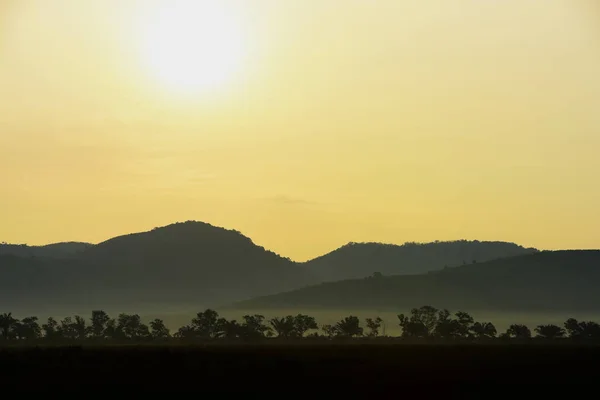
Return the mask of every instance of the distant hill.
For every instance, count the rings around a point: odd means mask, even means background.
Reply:
[[[523,253],[537,255],[538,250],[525,248],[512,243],[467,241],[441,242],[422,244],[408,243],[400,246],[374,243],[352,243],[323,256],[305,263],[297,263],[253,243],[251,239],[238,232],[199,222],[190,221],[157,228],[150,231],[116,237],[96,245],[84,243],[62,243],[40,247],[7,245],[0,246],[0,303],[4,307],[30,306],[50,308],[74,305],[87,308],[96,307],[150,305],[194,305],[198,307],[214,307],[267,295],[274,295],[327,281],[367,277],[376,272],[396,276],[373,280],[346,281],[333,284],[333,292],[320,286],[307,287],[304,291],[287,293],[272,299],[301,304],[313,302],[316,306],[333,304],[366,305],[376,301],[393,306],[431,295],[442,296],[448,288],[437,283],[445,274],[407,277],[399,275],[418,274],[447,267],[454,274],[464,271],[480,271],[467,274],[466,282],[481,278],[477,285],[487,288],[485,279],[502,280],[486,271],[491,264],[482,261],[510,257],[496,263],[516,262]],[[477,288],[466,287],[463,297],[475,295]],[[368,287],[383,282],[385,287],[380,291]],[[307,300],[305,293],[318,293]],[[520,274],[514,277],[519,283]],[[490,289],[484,295],[494,292]],[[264,300],[269,304],[272,298]]]
[[[232,305],[237,308],[333,308],[356,309],[405,309],[428,304],[437,307],[471,310],[586,310],[600,311],[600,251],[590,250],[576,251],[547,251],[452,268],[420,275],[376,277],[325,283],[271,296],[265,296]]]
[[[469,241],[468,240],[425,243],[407,243],[403,245],[398,245],[375,243],[350,243],[332,252],[305,263],[306,267],[322,281],[333,281],[345,279],[360,278],[369,276],[376,272],[388,275],[419,274],[434,270],[439,270],[445,267],[461,265],[465,263],[480,262],[520,255],[536,253],[537,249],[523,247],[513,243],[501,242]]]
[[[151,231],[118,237],[97,245],[87,247],[75,257],[60,260],[48,257],[31,258],[5,255],[0,257],[0,301],[5,305],[42,303],[46,305],[56,302],[63,304],[91,305],[190,302],[200,305],[212,305],[300,287],[315,281],[308,271],[291,261],[254,244],[250,239],[237,232],[198,222],[186,222],[155,229]]]
[[[24,244],[20,245],[0,243],[0,255],[11,255],[23,257],[39,257],[62,258],[66,258],[74,256],[82,252],[89,247],[93,246],[92,244],[80,242],[65,242],[63,243],[58,243],[41,246],[29,246]]]

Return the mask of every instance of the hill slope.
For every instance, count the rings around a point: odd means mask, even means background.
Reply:
[[[88,243],[78,242],[66,242],[62,243],[58,243],[41,246],[15,245],[13,244],[0,243],[0,255],[12,255],[22,257],[39,257],[62,258],[68,258],[77,255],[93,245]]]
[[[403,309],[427,304],[454,309],[477,310],[579,310],[600,310],[600,255],[600,251],[548,251],[458,267],[421,275],[377,277],[326,283],[271,296],[265,296],[232,305],[238,308],[292,308]]]
[[[453,266],[471,263],[475,260],[479,262],[520,255],[536,253],[537,249],[525,248],[514,243],[473,241],[460,241],[423,243],[407,243],[403,245],[396,245],[376,243],[350,243],[332,252],[305,263],[306,267],[322,281],[332,281],[367,277],[377,272],[387,275],[419,274],[442,269],[446,266]]]
[[[167,303],[190,302],[200,305],[212,305],[300,287],[314,282],[305,269],[286,259],[253,244],[251,240],[237,232],[198,222],[186,222],[155,229],[151,231],[118,237],[97,245],[88,247],[73,259],[29,258],[4,255],[0,260],[0,302],[17,305],[38,303],[48,305],[53,303],[98,306],[110,304],[123,304],[132,305],[140,303],[163,304]]]

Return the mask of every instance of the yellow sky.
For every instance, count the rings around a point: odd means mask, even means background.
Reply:
[[[140,53],[140,26],[160,0],[0,0],[0,241],[37,244],[68,240],[99,242],[116,235],[192,219],[240,230],[259,244],[296,260],[308,259],[351,241],[403,242],[458,239],[505,240],[542,248],[599,248],[600,215],[600,7],[595,0],[222,0],[244,37],[244,64],[219,89],[183,94],[169,89],[155,78]]]

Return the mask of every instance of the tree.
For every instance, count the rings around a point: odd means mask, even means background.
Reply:
[[[75,339],[75,334],[73,331],[73,322],[71,317],[65,317],[64,319],[60,321],[60,323],[57,327],[57,332],[61,338],[71,340]]]
[[[455,338],[459,336],[459,325],[457,320],[452,318],[450,313],[447,309],[443,309],[438,312],[438,316],[437,321],[433,335],[440,338],[447,339],[451,339]]]
[[[82,340],[86,338],[88,330],[87,328],[85,319],[83,317],[76,315],[73,320],[71,317],[67,317],[61,320],[60,324],[57,328],[57,330],[63,338],[71,340]]]
[[[211,309],[208,309],[203,312],[199,312],[196,317],[192,320],[191,327],[195,333],[194,336],[205,339],[213,339],[219,337],[219,316],[217,312]]]
[[[308,331],[314,329],[318,329],[317,323],[314,317],[309,316],[307,315],[299,314],[294,317],[294,327],[295,335],[300,338],[304,336]]]
[[[270,332],[272,332],[272,329],[264,324],[265,316],[257,314],[255,315],[244,315],[243,318],[244,322],[241,326],[241,336],[247,339],[256,339],[263,338]]]
[[[148,326],[142,323],[140,316],[136,314],[132,315],[124,314],[120,314],[118,317],[116,329],[115,333],[117,338],[130,339],[137,340],[145,338],[149,338],[150,334]]]
[[[117,327],[117,322],[114,318],[110,318],[106,324],[106,328],[104,330],[104,337],[108,339],[113,339],[118,338],[120,333],[118,332]]]
[[[535,329],[536,334],[537,332],[537,337],[548,339],[552,339],[561,338],[565,336],[565,330],[557,325],[550,324],[546,325],[538,325]]]
[[[565,329],[571,339],[600,339],[600,326],[598,323],[590,321],[584,321],[580,322],[573,318],[569,318],[564,324]]]
[[[41,328],[37,321],[38,321],[38,317],[28,317],[16,323],[13,329],[18,339],[30,340],[37,339],[41,336]]]
[[[519,324],[513,324],[508,328],[506,332],[506,336],[510,338],[521,339],[527,339],[531,338],[531,332],[529,328],[525,325]]]
[[[431,306],[423,306],[420,308],[412,308],[410,317],[408,317],[403,314],[398,315],[399,323],[403,331],[402,337],[426,337],[433,336],[439,320],[438,315],[438,310]]]
[[[5,340],[9,340],[11,331],[14,327],[17,324],[18,320],[12,317],[12,313],[3,313],[5,314],[0,314],[0,329],[2,336]]]
[[[86,322],[84,318],[78,315],[77,314],[74,318],[73,326],[73,330],[75,334],[75,338],[79,340],[83,340],[87,337],[88,329]]]
[[[466,312],[458,311],[455,315],[457,322],[457,333],[458,337],[463,338],[471,338],[471,330],[474,323],[474,320],[472,316]]]
[[[573,318],[569,318],[564,324],[565,329],[568,334],[569,338],[578,338],[582,336],[583,330],[581,326],[577,320]]]
[[[580,322],[580,324],[582,328],[582,333],[584,338],[589,339],[600,339],[600,326],[598,323],[591,321],[582,321],[584,322]]]
[[[159,319],[154,319],[154,320],[150,322],[150,327],[151,329],[150,336],[155,339],[165,339],[171,337],[170,332],[168,328],[164,324],[163,320]]]
[[[195,337],[196,335],[196,331],[193,326],[189,325],[185,325],[187,326],[180,327],[176,333],[174,335],[175,338],[186,339],[190,339]]]
[[[495,338],[497,334],[496,327],[492,323],[488,322],[475,322],[471,328],[471,331],[474,336],[480,339],[488,339]]]
[[[288,316],[279,318],[275,317],[269,321],[270,324],[279,337],[283,338],[287,338],[294,337],[296,333],[296,327],[295,318],[290,315]]]
[[[91,337],[99,339],[101,338],[105,338],[106,336],[107,325],[110,320],[110,318],[107,313],[101,310],[93,310],[91,318],[91,325],[89,328],[89,332]]]
[[[383,322],[383,320],[379,317],[378,317],[374,319],[370,318],[366,318],[366,323],[368,330],[369,328],[369,333],[366,335],[369,337],[377,337],[379,334],[379,329],[380,329]]]
[[[231,339],[239,338],[242,333],[242,328],[240,324],[235,320],[228,321],[224,318],[220,318],[218,321],[218,327],[219,337]]]
[[[44,337],[47,339],[52,340],[57,339],[61,337],[61,331],[59,330],[58,323],[54,318],[50,317],[49,316],[46,323],[42,325],[42,329],[44,333]]]
[[[354,316],[348,316],[343,319],[335,325],[335,332],[337,336],[349,338],[363,335],[363,329],[360,325],[360,321],[358,317]]]
[[[321,329],[328,338],[332,338],[336,336],[337,336],[337,331],[335,326],[334,325],[326,324],[327,325],[323,325]]]
[[[399,320],[399,324],[402,329],[402,337],[423,338],[429,336],[429,332],[424,324],[420,322],[412,320],[403,314],[398,315]]]

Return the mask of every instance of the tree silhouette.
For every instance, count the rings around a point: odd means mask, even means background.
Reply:
[[[74,340],[76,335],[76,334],[73,329],[73,322],[71,317],[65,317],[64,319],[60,321],[60,323],[57,328],[59,335],[63,338],[70,340]]]
[[[369,328],[369,333],[366,335],[369,337],[377,337],[379,334],[379,329],[380,329],[383,322],[383,321],[380,317],[376,317],[375,319],[370,318],[366,318],[366,323],[368,330]]]
[[[150,327],[151,329],[150,336],[155,339],[165,339],[171,337],[170,332],[168,328],[164,324],[163,320],[159,319],[154,319],[154,320],[150,322]]]
[[[434,335],[436,326],[437,326],[439,321],[437,309],[431,306],[423,306],[420,308],[412,308],[410,317],[408,317],[403,314],[398,315],[399,323],[403,331],[403,337],[429,337]]]
[[[111,320],[107,313],[101,310],[93,310],[91,318],[91,325],[89,328],[90,336],[94,338],[100,339],[106,337],[106,331],[108,323]]]
[[[126,339],[132,339],[136,340],[139,339],[148,338],[150,334],[148,326],[142,323],[140,316],[136,314],[132,315],[124,314],[119,314],[117,321],[116,331],[115,333],[117,338]]]
[[[534,329],[536,333],[536,337],[547,339],[555,339],[564,337],[566,332],[563,328],[552,324],[546,325],[539,325]]]
[[[600,339],[600,324],[590,321],[584,321],[580,322],[573,318],[569,318],[564,324],[565,329],[568,334],[570,338],[578,340],[583,339]]]
[[[57,333],[58,331],[60,337],[70,340],[82,340],[86,338],[88,330],[86,324],[86,322],[84,318],[80,316],[75,316],[74,319],[70,317],[67,317],[61,320],[60,324],[57,328]]]
[[[174,335],[175,338],[186,339],[190,339],[196,337],[196,331],[193,326],[189,325],[185,325],[185,326],[179,328],[177,332]]]
[[[0,314],[0,328],[2,335],[2,337],[6,340],[10,339],[10,334],[15,325],[17,324],[18,320],[12,317],[12,313],[3,313],[5,314]]]
[[[235,320],[228,321],[224,318],[220,318],[217,323],[218,327],[219,337],[228,339],[232,339],[239,338],[242,333],[242,328],[240,324]]]
[[[447,339],[451,339],[455,338],[459,336],[459,325],[457,320],[452,318],[450,313],[447,309],[443,309],[438,312],[438,317],[437,321],[433,335],[437,337]]]
[[[497,334],[496,327],[492,323],[488,322],[475,322],[471,328],[471,332],[476,338],[483,339],[488,339],[495,338]]]
[[[42,330],[38,322],[38,318],[34,316],[32,317],[27,317],[19,322],[15,323],[14,328],[15,336],[19,339],[29,340],[38,339],[41,335]]]
[[[314,329],[318,329],[317,323],[314,317],[302,314],[298,314],[293,318],[294,324],[294,328],[295,336],[300,338],[304,336],[308,331]]]
[[[506,336],[510,338],[521,339],[527,339],[531,338],[531,332],[529,328],[525,325],[519,324],[513,324],[507,329],[506,334]]]
[[[47,340],[60,340],[111,339],[131,340],[147,339],[164,340],[172,337],[187,339],[231,339],[254,340],[273,337],[275,332],[280,339],[305,338],[308,331],[318,328],[315,318],[304,314],[290,315],[283,317],[275,317],[265,322],[265,317],[259,314],[243,316],[241,323],[220,317],[216,311],[208,309],[195,316],[189,325],[183,326],[172,336],[162,320],[156,319],[145,325],[139,315],[120,314],[116,320],[111,318],[102,310],[93,311],[89,325],[82,316],[66,317],[59,322],[51,317],[40,327],[37,317],[27,317],[20,321],[8,313],[0,314],[0,336],[6,340],[34,340],[42,337]],[[410,316],[398,315],[402,332],[402,337],[452,339],[493,339],[498,335],[495,326],[489,322],[475,322],[471,315],[463,311],[452,314],[446,309],[438,310],[430,306],[412,309]],[[539,325],[534,329],[536,337],[551,340],[563,338],[567,335],[574,340],[600,340],[600,324],[592,321],[581,321],[571,318],[564,322],[564,328],[553,324]],[[322,325],[323,335],[329,338],[353,338],[363,336],[364,332],[357,316],[348,316],[333,325]],[[507,340],[514,339],[519,340],[530,339],[533,335],[526,325],[512,324],[499,338]],[[379,317],[365,319],[368,337],[377,337],[384,321]],[[307,337],[323,337],[316,332]]]
[[[58,323],[54,318],[50,317],[49,316],[46,323],[42,325],[42,330],[46,339],[51,340],[57,339],[61,337],[61,331],[59,330]]]
[[[207,309],[203,312],[199,312],[192,322],[190,326],[194,332],[194,336],[205,339],[213,339],[219,337],[219,324],[218,322],[219,316],[217,312],[211,309]]]
[[[331,338],[335,337],[337,335],[337,331],[335,326],[330,324],[325,324],[327,325],[323,325],[322,328],[321,328],[324,333],[326,337]]]
[[[104,330],[104,337],[108,339],[114,339],[119,338],[120,334],[120,333],[117,328],[117,322],[114,318],[110,318],[106,323],[106,327]]]
[[[256,339],[263,338],[270,332],[272,332],[272,329],[264,324],[265,316],[257,314],[255,315],[244,315],[243,318],[244,322],[241,326],[241,330],[242,336],[246,339]]]
[[[74,316],[73,329],[77,339],[81,340],[86,338],[87,337],[88,329],[86,322],[84,318],[78,315]]]
[[[337,336],[349,338],[363,335],[363,329],[360,325],[360,321],[358,317],[354,316],[348,316],[343,319],[335,325],[335,332]]]
[[[296,332],[296,325],[294,317],[290,315],[279,318],[276,317],[270,320],[269,322],[272,327],[277,334],[278,337],[285,338],[289,338],[295,336]]]
[[[462,311],[458,311],[455,315],[457,322],[457,331],[458,337],[463,338],[471,338],[471,331],[474,324],[474,320],[472,316],[466,312]]]

